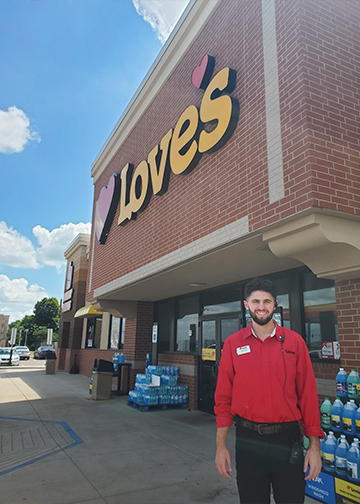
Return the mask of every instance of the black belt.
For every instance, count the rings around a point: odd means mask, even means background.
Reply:
[[[248,429],[253,430],[259,434],[262,435],[280,434],[280,433],[293,430],[294,432],[299,426],[298,422],[271,423],[260,423],[252,422],[243,418],[236,416],[236,424]]]

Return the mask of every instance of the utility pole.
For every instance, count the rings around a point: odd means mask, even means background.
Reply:
[[[29,330],[30,329],[25,329],[25,341],[24,345],[27,346],[27,338]]]

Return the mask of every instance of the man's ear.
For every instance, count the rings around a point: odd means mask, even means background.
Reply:
[[[248,304],[246,300],[244,298],[243,302],[246,310],[247,308],[248,310]]]

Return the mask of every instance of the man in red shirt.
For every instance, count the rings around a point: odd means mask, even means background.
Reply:
[[[225,447],[229,427],[236,421],[236,459],[237,481],[241,504],[270,504],[270,485],[273,489],[275,502],[279,504],[300,504],[304,502],[305,480],[317,477],[321,471],[320,440],[324,435],[320,427],[320,417],[315,378],[307,347],[302,337],[297,333],[276,324],[272,317],[277,305],[275,288],[272,282],[255,278],[245,286],[244,304],[252,319],[249,326],[228,337],[224,343],[215,395],[215,409],[217,429],[216,448],[216,465],[221,475],[230,478],[232,469],[229,451]],[[309,447],[304,460],[300,424],[309,440]],[[309,468],[308,476],[303,477]]]

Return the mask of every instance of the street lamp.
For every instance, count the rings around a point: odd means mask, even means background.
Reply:
[[[25,346],[27,346],[27,338],[29,330],[30,329],[25,329]]]

